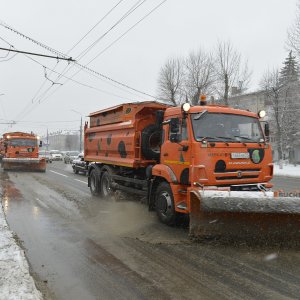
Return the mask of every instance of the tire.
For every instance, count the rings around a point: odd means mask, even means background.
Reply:
[[[142,153],[145,158],[151,160],[159,160],[160,156],[160,154],[161,132],[156,125],[152,124],[143,129],[142,134],[141,143],[142,149]]]
[[[163,223],[167,225],[174,225],[177,221],[178,213],[176,213],[174,205],[174,199],[172,191],[170,186],[167,182],[163,182],[159,184],[159,185],[156,192],[155,207],[158,217],[162,223]]]
[[[74,167],[73,170],[74,173],[77,174],[80,172]]]
[[[100,193],[101,197],[106,198],[112,196],[111,181],[112,181],[111,178],[110,173],[107,171],[106,171],[102,174],[100,182]]]
[[[100,185],[99,187],[100,179],[100,174],[98,170],[97,169],[93,169],[90,174],[90,190],[92,195],[94,196],[98,196],[99,195]]]

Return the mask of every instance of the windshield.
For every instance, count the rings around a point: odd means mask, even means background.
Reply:
[[[10,146],[23,146],[36,147],[37,145],[37,140],[35,139],[13,139],[9,140],[9,142]]]
[[[69,154],[67,155],[72,156],[78,156],[79,154],[79,152],[77,151],[72,151],[67,153]]]
[[[214,113],[207,113],[199,117],[199,114],[192,114],[192,124],[193,128],[194,136],[197,141],[207,140],[214,141],[237,142],[263,142],[264,140],[259,121],[255,118],[246,116],[232,114]]]
[[[62,153],[58,150],[52,150],[51,149],[50,154],[60,154]]]

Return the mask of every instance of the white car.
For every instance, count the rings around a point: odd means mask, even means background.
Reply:
[[[49,151],[44,150],[40,150],[39,153],[39,157],[41,158],[45,158],[47,163],[50,162],[48,163],[52,163],[52,157],[49,152]]]
[[[51,150],[50,153],[51,156],[53,161],[55,160],[58,161],[62,161],[63,157],[62,159],[62,155],[60,151],[58,150]]]

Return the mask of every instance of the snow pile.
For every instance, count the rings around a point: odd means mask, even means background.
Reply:
[[[25,300],[42,299],[41,293],[37,290],[33,279],[29,273],[29,267],[23,251],[16,243],[12,233],[9,229],[4,216],[2,204],[0,200],[0,299],[11,300],[15,300],[20,299]]]
[[[274,175],[281,176],[298,177],[300,178],[300,165],[295,166],[290,164],[285,165],[284,163],[282,169],[280,169],[278,164],[274,164]]]

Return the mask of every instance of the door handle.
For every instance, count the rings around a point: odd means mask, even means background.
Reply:
[[[164,153],[163,156],[168,156],[168,153]]]

